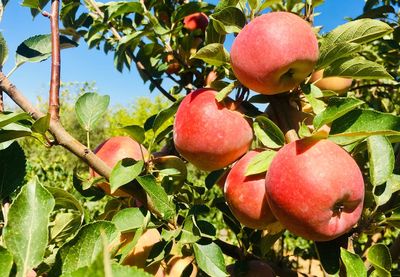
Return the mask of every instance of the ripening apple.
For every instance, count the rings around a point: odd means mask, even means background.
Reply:
[[[119,161],[125,158],[130,158],[136,160],[141,160],[148,157],[148,152],[146,148],[131,138],[127,136],[117,136],[109,139],[100,144],[93,152],[110,167],[113,168],[117,163]],[[96,185],[102,189],[107,194],[111,195],[110,187],[109,183],[105,182]],[[120,190],[116,190],[112,195],[115,196],[122,196],[127,197],[131,195]],[[91,177],[96,177],[101,176],[90,167],[90,173]]]
[[[319,55],[318,44],[317,39],[310,24],[297,15],[287,12],[272,12],[260,16],[254,19],[241,30],[233,42],[230,55],[232,68],[237,79],[243,84],[256,92],[269,95],[290,91],[300,84],[313,70]]]
[[[222,102],[217,102],[215,98],[217,92],[211,89],[206,89],[202,88],[194,91],[187,95],[181,103],[177,111],[173,128],[173,137],[176,149],[185,159],[201,170],[211,171],[223,168],[232,163],[247,152],[251,144],[253,136],[252,128],[249,122],[242,113],[238,111],[232,100],[226,99]]]
[[[261,150],[254,150],[249,152],[235,163],[229,172],[226,179],[224,189],[224,193],[226,201],[230,209],[239,222],[250,228],[257,229],[265,229],[270,224],[276,221],[276,220],[269,207],[265,194],[265,173],[255,175],[245,176],[246,171],[250,162]]]
[[[189,277],[193,277],[197,276],[198,271],[197,267],[194,263],[193,265],[194,257],[192,256],[187,256],[185,257],[181,256],[174,256],[168,261],[167,266],[165,272],[166,273],[166,277],[171,277],[182,276],[182,274],[189,265],[192,264],[192,270],[189,276]]]
[[[323,77],[323,70],[320,70],[316,71],[311,75],[310,82],[322,90],[331,90],[335,92],[340,95],[342,95],[348,91],[352,84],[352,79],[334,76],[330,77]]]
[[[227,270],[231,277],[274,277],[276,276],[272,268],[267,264],[261,261],[257,260],[249,260],[251,261],[241,262],[238,264],[232,264],[227,266]]]
[[[180,64],[179,63],[176,59],[173,54],[169,54],[166,56],[166,60],[168,64],[166,71],[169,74],[173,74],[178,73],[181,68]]]
[[[208,25],[208,16],[202,12],[198,12],[189,15],[185,17],[183,21],[184,27],[185,28],[190,31],[193,31],[197,29],[201,29],[204,32],[206,28]]]
[[[272,212],[285,228],[295,234],[314,241],[326,241],[331,240],[349,231],[358,221],[362,213],[364,194],[364,183],[362,174],[356,162],[345,150],[329,140],[319,140],[307,138],[289,143],[279,150],[272,162],[266,176],[266,195]]]

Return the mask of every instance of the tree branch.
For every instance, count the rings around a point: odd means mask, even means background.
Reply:
[[[59,102],[60,78],[60,52],[59,29],[59,0],[52,0],[50,20],[51,30],[52,57],[51,70],[51,76],[49,98],[49,112],[53,120],[59,121],[60,117],[59,116],[60,103]]]
[[[3,95],[3,91],[0,90],[0,111],[1,113],[4,112],[4,104]]]

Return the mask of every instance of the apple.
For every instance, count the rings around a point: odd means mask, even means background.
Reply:
[[[204,32],[206,28],[208,25],[208,16],[205,14],[201,12],[197,12],[189,15],[185,17],[183,21],[184,27],[185,28],[190,31],[193,31],[197,29],[201,29]]]
[[[358,221],[362,213],[364,194],[364,183],[362,174],[356,162],[345,150],[329,140],[319,140],[307,138],[289,143],[279,150],[272,162],[266,175],[266,194],[268,202],[273,213],[283,226],[296,235],[315,241],[326,241],[331,240],[349,231]]]
[[[157,242],[161,241],[161,236],[157,229],[146,229],[143,233],[138,240],[135,246],[131,251],[124,259],[121,264],[125,265],[136,266],[143,269],[147,272],[154,275],[159,277],[164,276],[163,269],[160,263],[155,263],[150,266],[146,266],[146,260],[148,257],[152,248]],[[121,248],[131,242],[134,236],[135,232],[128,232],[126,233],[122,233],[120,240],[122,243]]]
[[[257,260],[250,260],[250,261],[235,263],[237,264],[232,264],[227,266],[227,270],[231,277],[241,276],[242,277],[274,277],[276,276],[272,268],[267,264],[261,261]]]
[[[174,256],[168,261],[166,271],[166,275],[167,277],[171,277],[182,276],[182,274],[187,267],[188,267],[191,263],[193,267],[191,272],[189,276],[192,277],[198,276],[197,275],[198,270],[196,265],[191,262],[195,261],[193,256],[188,256],[184,257],[180,256]]]
[[[211,70],[213,71],[209,72],[205,80],[205,86],[207,87],[211,87],[212,82],[214,82],[218,77],[218,75],[216,71],[215,70]]]
[[[250,89],[256,92],[269,95],[290,91],[300,84],[313,70],[319,55],[318,44],[317,39],[310,24],[297,15],[287,12],[272,12],[260,16],[254,19],[241,30],[232,45],[230,54],[231,58],[231,64],[235,75],[239,81]]]
[[[331,90],[339,94],[340,95],[342,95],[348,91],[352,84],[352,79],[340,77],[333,76],[331,77],[323,77],[323,70],[319,70],[317,71],[316,71],[311,75],[310,82],[322,90]]]
[[[193,91],[184,98],[177,111],[173,127],[173,138],[176,149],[185,159],[201,170],[212,171],[223,168],[232,163],[246,153],[251,145],[253,137],[252,127],[249,122],[237,108],[231,99],[226,99],[222,102],[217,102],[215,98],[217,91],[204,88]]]
[[[180,64],[179,63],[176,59],[173,54],[169,54],[166,56],[166,60],[168,64],[166,71],[169,74],[174,74],[178,72],[181,68]]]
[[[109,139],[100,144],[94,151],[95,154],[107,164],[111,168],[115,166],[117,162],[125,158],[131,158],[135,160],[142,160],[143,158],[147,159],[148,155],[147,149],[131,138],[127,136],[117,136]],[[107,194],[111,195],[109,182],[102,182],[104,183],[95,184],[99,187]],[[131,195],[120,190],[118,190],[112,194],[114,196],[122,196],[127,197]],[[91,177],[96,177],[101,176],[90,167],[90,173]]]
[[[245,176],[247,168],[250,162],[261,150],[254,150],[247,153],[239,160],[235,163],[229,172],[226,179],[224,189],[224,193],[226,201],[230,209],[239,222],[250,228],[257,229],[265,229],[270,224],[276,221],[276,220],[269,207],[265,194],[265,173],[255,175]]]

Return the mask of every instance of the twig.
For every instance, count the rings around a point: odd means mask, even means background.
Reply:
[[[0,90],[0,112],[4,112],[4,104],[3,95],[3,91]]]
[[[135,63],[137,67],[151,82],[166,98],[173,102],[177,101],[174,97],[170,94],[154,79],[152,75],[145,67],[137,58],[133,53],[129,52],[127,52],[127,54]],[[94,8],[96,12],[100,17],[104,19],[104,14],[100,9],[94,0],[88,0],[88,3]],[[110,29],[114,37],[119,41],[123,38],[121,36],[118,32],[113,26],[110,26]]]

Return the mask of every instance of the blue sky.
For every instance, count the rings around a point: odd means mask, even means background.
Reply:
[[[105,55],[101,50],[89,49],[82,39],[78,48],[63,50],[61,54],[61,81],[66,82],[96,82],[96,86],[101,94],[111,95],[111,104],[125,104],[133,102],[137,96],[153,96],[159,94],[156,90],[150,95],[147,84],[145,86],[134,67],[130,72],[125,70],[122,74],[113,67],[113,54]],[[22,41],[36,34],[45,34],[50,32],[48,19],[39,15],[33,21],[29,9],[21,6],[20,1],[10,1],[7,6],[0,25],[0,29],[7,42],[9,50],[9,57],[3,71],[8,74],[14,64],[15,50]],[[50,75],[50,60],[41,63],[23,64],[11,77],[12,82],[34,103],[38,95],[47,99]],[[324,33],[345,22],[345,17],[355,17],[361,14],[364,2],[363,0],[326,0],[326,2],[315,10],[321,14],[315,18],[315,25],[323,27]]]

